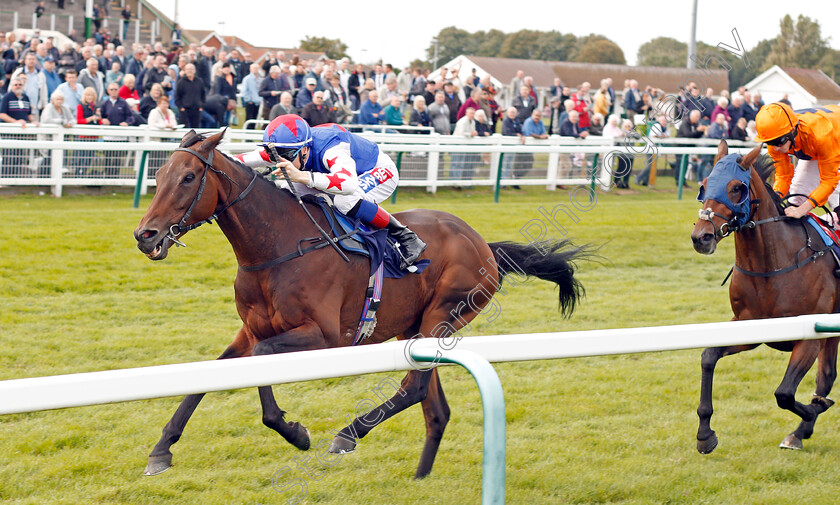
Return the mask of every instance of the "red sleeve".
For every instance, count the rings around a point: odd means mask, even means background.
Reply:
[[[77,113],[76,111],[77,119],[77,124],[87,124],[86,117],[85,119],[83,111],[83,107],[80,103],[78,106],[77,104]]]

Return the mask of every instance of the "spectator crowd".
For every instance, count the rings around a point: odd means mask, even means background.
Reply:
[[[244,109],[245,120],[270,120],[282,114],[298,113],[312,125],[336,122],[394,126],[393,132],[406,125],[430,127],[437,133],[469,138],[497,133],[517,137],[518,142],[555,135],[583,139],[593,135],[629,139],[638,134],[670,137],[671,129],[660,113],[666,93],[650,86],[642,90],[636,80],[626,80],[619,99],[611,78],[603,78],[594,92],[590,83],[582,82],[573,90],[558,77],[547,91],[537,89],[532,78],[519,70],[510,82],[504,107],[496,100],[498,91],[487,74],[480,78],[474,68],[465,79],[460,67],[443,68],[432,75],[428,69],[406,68],[398,73],[388,64],[352,65],[350,60],[308,60],[279,51],[253,61],[251,54],[235,49],[228,51],[181,42],[179,30],[170,44],[123,44],[103,27],[98,27],[93,38],[56,47],[53,37],[41,37],[37,29],[31,37],[16,38],[14,33],[0,34],[0,122],[118,125],[150,125],[161,128],[213,128],[237,123],[236,107]],[[748,139],[754,135],[754,117],[763,104],[759,93],[702,90],[693,82],[678,93],[686,117],[675,131],[679,137]],[[519,154],[506,157],[503,176],[518,178],[531,170],[533,155]],[[453,177],[469,179],[476,156],[453,156]],[[690,165],[699,178],[711,170],[711,160],[693,156]],[[646,185],[651,159],[635,181]],[[572,166],[583,166],[583,154],[570,157]],[[621,187],[627,186],[628,177],[624,174],[615,182]],[[122,13],[124,21],[131,18],[130,11]],[[632,164],[632,159],[619,159],[619,163]]]

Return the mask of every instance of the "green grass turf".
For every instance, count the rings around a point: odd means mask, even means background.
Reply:
[[[782,375],[789,356],[764,348],[720,361],[716,383],[714,426],[722,443],[715,453],[701,457],[695,449],[700,368],[698,350],[496,365],[507,396],[507,502],[521,504],[583,503],[668,504],[834,503],[840,488],[836,478],[840,449],[835,412],[826,414],[802,452],[781,451],[775,447],[798,423],[792,414],[777,408],[772,394]],[[198,408],[181,441],[173,447],[175,467],[158,477],[142,477],[147,455],[180,399],[173,398],[0,417],[0,504],[278,504],[292,502],[297,486],[280,493],[271,484],[306,483],[305,503],[352,504],[467,504],[480,502],[482,459],[482,416],[479,395],[471,376],[461,368],[447,367],[440,374],[453,413],[431,476],[412,481],[425,432],[420,409],[416,406],[386,422],[361,441],[357,451],[330,468],[314,462],[317,481],[296,467],[296,458],[315,455],[297,451],[263,425],[256,390],[210,393]],[[6,379],[213,359],[225,348],[240,325],[233,304],[234,255],[217,226],[204,227],[185,236],[188,249],[173,249],[165,262],[150,262],[136,248],[131,234],[151,198],[134,211],[130,196],[0,197],[0,379]],[[578,330],[722,321],[731,318],[727,290],[719,285],[735,256],[729,239],[712,258],[694,254],[688,237],[699,208],[690,189],[683,201],[676,201],[672,179],[659,178],[659,188],[599,194],[594,210],[578,213],[579,222],[562,219],[568,238],[600,246],[604,261],[580,263],[578,273],[588,295],[569,321],[558,318],[555,289],[540,280],[523,284],[498,297],[503,312],[493,323],[480,317],[473,326],[473,335]],[[423,206],[453,212],[472,224],[487,240],[524,240],[518,231],[544,210],[569,201],[569,191],[504,190],[500,204],[493,204],[490,190],[440,191],[437,195],[401,190],[392,211]],[[399,372],[275,386],[279,405],[311,430],[314,444],[330,439],[361,399],[370,398],[381,377],[402,378]],[[813,390],[813,372],[804,379],[799,398],[805,401]]]

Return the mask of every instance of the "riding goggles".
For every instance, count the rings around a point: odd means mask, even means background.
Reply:
[[[297,148],[275,148],[278,155],[282,158],[288,161],[292,162],[296,159],[302,149],[299,147]],[[271,154],[267,148],[265,149]]]
[[[795,127],[794,129],[784,135],[777,138],[766,141],[766,145],[777,147],[782,145],[788,141],[794,142],[797,131]]]

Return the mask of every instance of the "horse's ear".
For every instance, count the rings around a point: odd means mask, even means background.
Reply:
[[[718,147],[718,152],[715,161],[716,164],[718,160],[722,158],[728,154],[728,145],[725,140],[722,139],[719,144]]]
[[[224,137],[228,127],[224,127],[220,132],[213,135],[206,139],[201,148],[207,150],[207,152],[211,151],[217,147],[221,142]]]
[[[759,145],[751,151],[740,160],[739,163],[744,169],[749,170],[752,166],[755,161],[758,157],[760,153],[762,147],[763,146]]]
[[[192,129],[186,133],[182,139],[181,143],[180,143],[179,147],[188,147],[195,143],[196,139],[200,135],[193,129]]]

